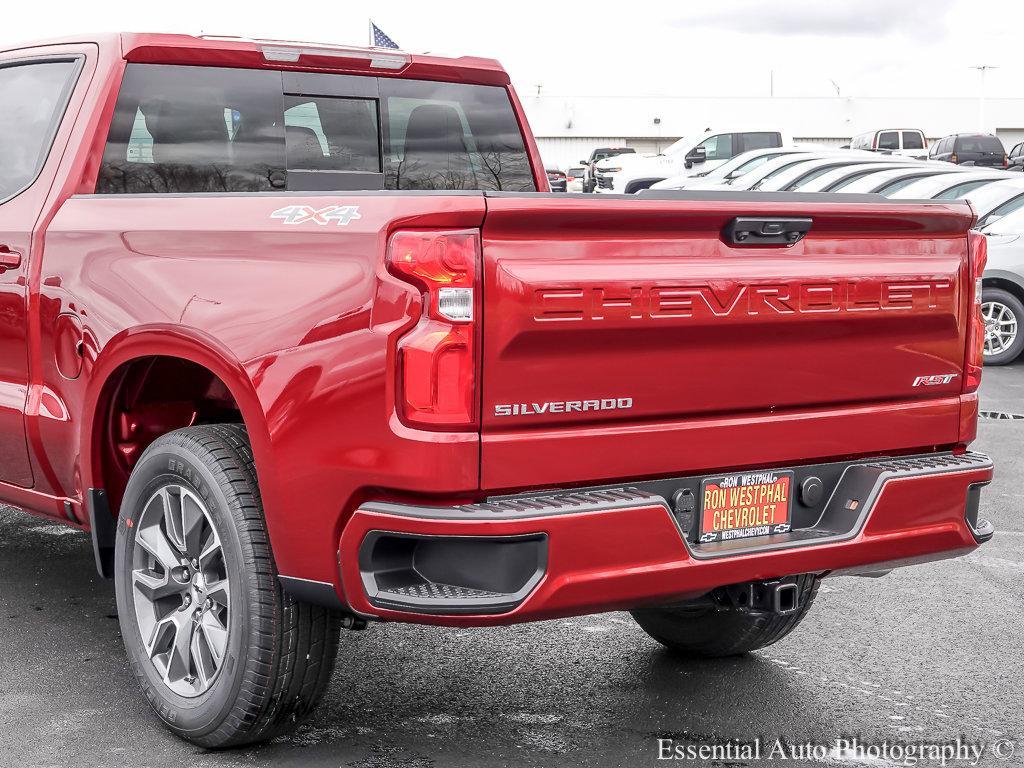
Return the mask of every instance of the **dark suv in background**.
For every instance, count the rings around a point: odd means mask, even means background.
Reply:
[[[587,193],[593,192],[596,186],[594,166],[601,160],[623,154],[634,154],[636,149],[628,147],[604,147],[593,150],[588,160],[581,160],[580,164],[585,166],[586,170],[584,180],[583,191]]]
[[[951,135],[933,143],[928,156],[929,160],[939,160],[961,165],[992,167],[1008,167],[1008,157],[1001,141],[996,135],[979,133],[964,133]]]

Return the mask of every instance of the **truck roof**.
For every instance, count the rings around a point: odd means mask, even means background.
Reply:
[[[511,81],[501,64],[493,59],[466,56],[454,58],[423,54],[411,54],[401,50],[282,40],[272,40],[222,36],[197,36],[177,34],[123,32],[79,35],[24,44],[8,50],[48,46],[93,43],[103,47],[120,47],[123,58],[129,62],[321,71],[333,71],[395,77],[491,85],[506,85]]]

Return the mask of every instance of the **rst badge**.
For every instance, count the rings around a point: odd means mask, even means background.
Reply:
[[[927,386],[935,386],[949,384],[958,377],[958,374],[942,374],[938,375],[930,375],[915,377],[913,384],[914,387]]]
[[[284,224],[297,225],[311,222],[323,226],[334,223],[338,226],[347,226],[352,220],[361,218],[356,205],[330,205],[318,209],[305,205],[291,205],[279,209],[270,214],[271,218],[282,219]]]

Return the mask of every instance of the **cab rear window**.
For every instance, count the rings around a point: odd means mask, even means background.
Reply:
[[[375,78],[205,67],[129,64],[115,109],[97,185],[98,193],[196,193],[382,189],[535,191],[527,150],[507,92],[500,87]]]
[[[898,150],[900,146],[899,132],[892,131],[890,132],[884,132],[880,133],[878,138],[877,147],[880,150]]]
[[[903,145],[903,149],[924,149],[924,140],[921,133],[914,131],[905,131],[902,133]]]
[[[956,151],[961,152],[981,152],[1002,154],[1004,149],[999,139],[992,136],[978,136],[974,137],[958,137],[956,141]]]

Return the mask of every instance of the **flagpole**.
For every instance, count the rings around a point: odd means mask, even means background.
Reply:
[[[369,47],[373,47],[374,43],[373,34],[373,24],[372,19],[368,19],[369,28],[368,26],[369,42]]]

